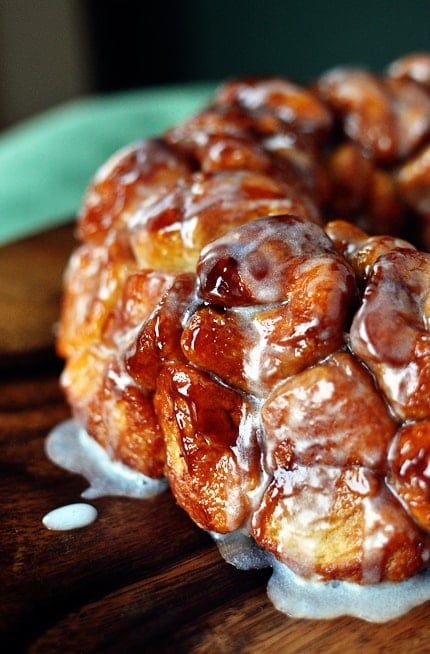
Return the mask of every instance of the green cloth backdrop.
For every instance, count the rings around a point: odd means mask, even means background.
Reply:
[[[77,211],[87,184],[98,167],[112,154],[121,147],[142,137],[159,135],[163,130],[196,111],[207,103],[216,85],[208,84],[189,84],[121,93],[78,100],[48,111],[0,134],[0,245],[22,236],[29,235],[41,229],[60,224],[71,219]]]

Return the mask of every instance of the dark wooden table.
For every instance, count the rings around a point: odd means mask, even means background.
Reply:
[[[0,610],[0,642],[3,652],[57,653],[182,652],[200,653],[355,652],[430,652],[430,603],[423,605],[398,620],[378,626],[347,617],[330,621],[293,620],[275,611],[265,593],[269,571],[240,572],[223,561],[211,540],[176,506],[169,492],[150,500],[104,498],[90,502],[99,510],[98,520],[88,527],[68,532],[49,532],[42,524],[42,516],[55,507],[77,501],[87,484],[83,478],[57,468],[44,455],[44,441],[51,428],[70,414],[57,385],[62,363],[54,357],[53,331],[61,296],[61,274],[73,244],[72,227],[64,227],[0,249]]]

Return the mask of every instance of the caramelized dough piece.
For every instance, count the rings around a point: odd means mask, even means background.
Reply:
[[[308,467],[298,465],[289,470],[282,468],[277,470],[252,521],[252,534],[259,545],[272,553],[298,574],[306,578],[327,580],[338,579],[366,584],[379,582],[384,580],[399,581],[412,575],[422,568],[429,555],[429,539],[400,508],[397,501],[375,473],[359,466],[340,468],[328,466],[316,466]]]
[[[227,106],[212,106],[205,109],[169,129],[164,136],[167,142],[190,158],[196,158],[200,147],[206,147],[212,137],[250,137],[253,129],[253,120],[251,115],[235,107]]]
[[[365,583],[406,578],[429,563],[429,542],[421,527],[430,528],[428,504],[429,338],[429,255],[419,252],[399,235],[419,233],[420,242],[430,243],[429,173],[430,101],[428,76],[430,58],[417,57],[393,64],[385,78],[362,71],[338,69],[323,76],[312,90],[279,78],[236,80],[221,86],[211,107],[167,132],[163,138],[143,141],[121,151],[103,166],[87,190],[79,220],[79,236],[84,242],[69,263],[58,347],[67,360],[61,381],[76,418],[112,457],[154,478],[166,473],[177,501],[202,528],[222,533],[249,526],[257,542],[305,577],[349,580]]]
[[[139,270],[129,274],[122,286],[121,292],[115,304],[114,308],[109,311],[101,332],[101,338],[105,346],[112,347],[119,351],[124,352],[130,347],[134,347],[135,335],[135,329],[140,325],[142,321],[146,321],[158,305],[161,300],[174,285],[176,280],[176,275],[167,271]]]
[[[164,436],[155,413],[153,403],[153,396],[137,385],[133,380],[124,370],[121,364],[115,357],[108,367],[103,385],[103,397],[98,408],[106,434],[106,449],[113,460],[120,460],[126,465],[152,478],[160,478],[164,475],[165,455],[165,449]]]
[[[409,80],[391,79],[387,77],[385,80],[386,87],[395,113],[396,127],[398,132],[397,141],[397,157],[403,159],[411,155],[423,144],[424,140],[429,138],[430,132],[430,96],[424,89],[417,84]]]
[[[223,310],[225,309],[210,306],[197,309],[193,314],[185,327],[181,339],[181,347],[187,359],[197,366],[216,375],[234,388],[249,391],[249,380],[246,375],[244,358],[247,349],[251,345],[249,335],[244,329],[244,317],[240,313]]]
[[[331,240],[338,252],[350,262],[354,261],[354,253],[365,244],[369,237],[365,231],[348,221],[337,219],[329,222],[324,226],[324,230]]]
[[[265,435],[265,465],[267,470],[272,472],[279,467],[291,467],[295,462],[306,466],[327,464],[333,466],[358,465],[381,471],[385,469],[388,448],[397,428],[397,423],[391,416],[369,373],[352,355],[346,352],[338,352],[322,363],[307,369],[277,386],[264,403],[261,412]]]
[[[397,183],[402,195],[410,206],[417,212],[424,215],[430,215],[430,144],[424,147],[418,154],[406,162],[403,166],[399,168],[397,175]]]
[[[255,128],[261,133],[270,134],[294,130],[302,134],[311,135],[318,142],[324,141],[332,128],[332,118],[330,113],[321,101],[310,91],[295,84],[284,78],[253,78],[234,80],[223,85],[215,96],[214,105],[239,107],[248,112],[253,116]]]
[[[393,163],[408,156],[428,137],[430,128],[430,98],[420,86],[408,80],[384,78],[363,70],[340,68],[328,72],[319,79],[317,87],[320,96],[340,118],[344,132],[353,141],[359,145],[363,152],[377,162]]]
[[[421,151],[404,163],[397,172],[396,180],[400,194],[404,202],[416,213],[414,229],[415,235],[422,248],[423,246],[427,251],[430,250],[430,145],[428,144],[423,147]]]
[[[299,373],[306,367],[312,365],[343,345],[351,310],[355,303],[355,282],[349,268],[343,263],[328,256],[312,260],[297,267],[296,276],[289,289],[286,301],[276,308],[260,312],[255,315],[251,324],[253,329],[252,344],[245,357],[245,368],[251,390],[257,394],[270,392],[274,385],[289,376]]]
[[[200,169],[207,173],[237,169],[244,169],[273,176],[287,184],[294,195],[299,191],[311,197],[319,207],[327,196],[327,176],[318,150],[311,135],[303,135],[293,131],[271,134],[259,134],[253,113],[255,109],[239,106],[220,105],[211,107],[167,132],[166,140],[192,160],[197,162]]]
[[[253,139],[248,137],[218,135],[210,137],[205,145],[199,147],[199,158],[201,166],[203,172],[208,173],[235,169],[242,170],[250,170],[270,175],[274,170],[274,162],[271,158],[268,152]]]
[[[77,420],[108,452],[113,459],[117,459],[151,477],[161,477],[164,470],[164,438],[154,412],[151,391],[139,385],[130,376],[125,368],[123,358],[134,342],[136,328],[147,318],[166,291],[174,282],[174,276],[163,272],[149,271],[139,271],[129,275],[123,286],[115,308],[105,314],[105,319],[99,329],[99,340],[88,343],[85,339],[68,359],[61,378],[62,386]]]
[[[164,449],[164,438],[154,412],[152,397],[139,388],[122,368],[117,356],[113,351],[93,347],[85,350],[68,362],[62,377],[62,384],[76,419],[97,442],[104,448],[113,460],[118,460],[150,477],[158,478],[163,476],[165,459]]]
[[[134,265],[129,261],[105,261],[105,249],[87,243],[72,257],[68,272],[68,293],[64,303],[59,328],[58,349],[72,359],[80,350],[95,347],[125,349],[129,344],[124,339],[126,332],[136,326],[149,315],[173,280],[172,274],[161,271],[136,271]],[[87,258],[88,250],[92,254]]]
[[[143,324],[139,331],[136,339],[125,355],[125,366],[128,372],[136,382],[150,392],[156,391],[157,378],[164,364],[184,359],[181,348],[182,318],[193,299],[195,288],[195,275],[188,273],[182,273],[175,276],[171,284],[149,317]]]
[[[253,124],[252,117],[243,112],[221,107],[212,107],[192,117],[168,131],[166,135],[166,140],[189,157],[198,162],[200,168],[205,172],[216,172],[221,170],[242,169],[258,172],[269,173],[272,166],[271,158],[256,138],[252,130]]]
[[[374,265],[380,256],[396,249],[407,249],[416,250],[416,248],[409,242],[397,237],[384,235],[370,236],[365,232],[354,225],[345,221],[338,220],[328,223],[325,227],[325,231],[333,242],[336,248],[348,261],[351,265],[358,279],[362,282],[366,281]]]
[[[390,64],[387,71],[389,76],[396,79],[405,79],[412,80],[417,83],[422,85],[430,91],[430,54],[425,52],[409,54],[396,60]]]
[[[404,425],[399,431],[393,443],[390,453],[389,483],[414,519],[426,530],[430,532],[430,486],[429,482],[430,446],[430,420]]]
[[[279,381],[313,364],[343,344],[345,328],[355,299],[355,278],[346,261],[339,256],[321,228],[291,215],[262,219],[241,227],[209,245],[203,252],[197,268],[202,299],[232,308],[217,310],[211,307],[198,309],[185,328],[182,339],[184,353],[191,362],[219,376],[229,384],[260,396],[265,394]],[[252,311],[246,311],[246,305],[253,305]]]
[[[222,385],[191,366],[178,364],[165,367],[160,375],[155,402],[156,410],[166,438],[167,465],[166,470],[169,483],[177,501],[202,528],[220,533],[225,533],[241,527],[250,513],[252,493],[257,489],[260,481],[259,451],[253,415],[253,406],[245,397]]]
[[[371,159],[363,154],[360,149],[354,142],[343,142],[329,154],[326,161],[329,175],[330,187],[329,212],[333,212],[334,217],[340,217],[354,215],[358,215],[363,212],[363,206],[367,201],[368,190],[375,167]]]
[[[110,352],[94,344],[80,349],[68,358],[61,376],[61,385],[66,398],[72,409],[73,416],[77,421],[102,447],[106,448],[108,436],[102,417],[102,413],[100,409],[103,404],[105,379],[110,360]]]
[[[389,234],[394,235],[400,232],[404,221],[405,207],[392,174],[380,168],[353,143],[347,142],[341,144],[327,159],[330,193],[327,203],[326,212],[332,219],[348,216],[349,220],[363,229],[374,234]]]
[[[196,174],[189,185],[179,185],[171,192],[149,207],[139,213],[130,231],[130,241],[137,261],[140,266],[145,267],[194,272],[196,263],[202,248],[210,242],[236,227],[262,216],[296,213],[313,222],[320,222],[320,216],[314,204],[287,187],[281,182],[264,175],[248,171],[239,170],[219,173],[215,175]]]
[[[430,303],[429,299],[430,279],[430,255],[412,250],[398,249],[381,256],[374,265],[366,288],[361,306],[353,320],[350,333],[352,349],[369,367],[375,375],[379,385],[397,414],[402,420],[416,420],[430,416],[430,335],[428,331]]]
[[[296,136],[289,135],[264,139],[260,142],[256,140],[254,135],[246,137],[218,135],[211,136],[204,145],[198,145],[195,154],[203,171],[207,173],[214,173],[225,170],[249,170],[267,175],[284,183],[289,189],[289,193],[293,198],[299,193],[311,203],[319,208],[326,199],[328,179],[314,148]]]
[[[328,254],[334,260],[340,260],[331,242],[320,227],[294,215],[265,217],[230,231],[224,236],[211,243],[202,250],[197,266],[200,294],[204,300],[224,306],[241,306],[277,303],[287,299],[290,287],[296,280],[300,272],[300,266],[307,263],[309,259],[324,260]]]
[[[100,339],[102,330],[110,312],[114,307],[119,298],[123,285],[129,274],[135,270],[135,263],[128,248],[123,246],[118,240],[113,243],[107,242],[102,245],[87,243],[80,246],[71,256],[65,274],[65,284],[67,288],[61,311],[57,341],[57,350],[62,357],[73,356],[76,350],[83,346],[95,343]]]
[[[284,180],[288,184],[302,193],[310,196],[319,208],[323,208],[329,195],[329,180],[325,165],[323,154],[315,145],[312,138],[298,133],[286,132],[265,137],[262,142],[265,150],[271,154],[273,159],[272,174]]]
[[[78,234],[81,239],[101,241],[109,230],[125,228],[137,209],[172,186],[175,182],[187,176],[192,169],[189,163],[160,139],[147,139],[126,147],[117,152],[100,168],[86,192],[78,222]]]

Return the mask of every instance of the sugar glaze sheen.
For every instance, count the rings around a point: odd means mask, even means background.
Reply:
[[[430,501],[427,467],[430,457],[430,253],[429,206],[430,168],[430,86],[415,69],[425,64],[430,80],[430,55],[392,67],[381,76],[365,70],[338,69],[324,74],[305,89],[279,78],[230,80],[219,89],[208,107],[155,140],[138,143],[112,160],[93,181],[78,218],[80,244],[67,271],[63,312],[59,323],[57,351],[66,361],[61,383],[75,418],[112,458],[155,480],[166,476],[172,495],[198,526],[210,533],[229,533],[235,542],[246,524],[245,542],[232,562],[246,568],[250,558],[273,569],[271,598],[287,613],[313,616],[319,601],[310,589],[333,588],[334,597],[388,588],[404,589],[403,580],[426,577],[430,547]],[[411,606],[409,599],[376,619],[360,609],[360,618],[386,620]],[[296,587],[292,569],[309,602],[301,609]],[[161,490],[139,476],[135,483],[151,494]],[[357,610],[342,599],[330,615]],[[113,492],[111,479],[107,489],[97,480],[98,493]],[[112,485],[126,477],[124,467]],[[133,482],[119,492],[133,492]]]
[[[226,535],[209,532],[225,561],[241,570],[272,568],[273,572],[268,582],[267,591],[269,598],[277,610],[293,618],[316,619],[331,619],[344,615],[350,615],[370,622],[381,623],[397,618],[430,599],[430,568],[403,582],[384,582],[367,586],[343,581],[310,581],[300,577],[269,553],[259,547],[245,531],[237,530]],[[48,458],[61,467],[84,476],[91,485],[80,495],[85,499],[107,496],[119,496],[141,499],[152,497],[165,491],[168,483],[164,480],[153,480],[109,459],[105,451],[73,420],[68,420],[56,426],[48,436],[45,447]],[[55,518],[53,523],[48,514],[44,518],[44,524],[50,529],[78,528],[95,520],[98,512],[94,509],[88,522],[63,525]],[[70,506],[81,506],[93,508],[82,503]],[[62,511],[70,507],[60,507]]]
[[[112,461],[105,450],[93,439],[73,420],[68,420],[55,427],[48,436],[45,445],[45,450],[49,459],[59,466],[69,471],[80,474],[86,478],[90,485],[81,495],[84,499],[93,499],[108,496],[123,496],[142,499],[153,497],[167,489],[167,483],[164,479],[154,480],[130,468],[119,462]]]
[[[90,525],[97,519],[98,513],[96,509],[91,505],[80,502],[59,507],[49,512],[43,517],[42,522],[47,529],[54,531],[65,531],[77,529]]]

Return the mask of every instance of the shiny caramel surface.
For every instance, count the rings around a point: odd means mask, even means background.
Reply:
[[[152,477],[167,476],[177,502],[201,528],[223,534],[242,528],[260,545],[305,578],[369,583],[404,580],[428,565],[429,555],[427,472],[426,420],[430,419],[429,250],[430,127],[429,56],[395,62],[384,74],[344,68],[327,72],[308,89],[281,78],[232,80],[218,90],[211,105],[157,139],[141,142],[117,154],[98,172],[88,188],[78,222],[82,243],[69,262],[58,346],[67,361],[61,382],[76,419],[114,458]]]
[[[4,324],[13,323],[15,336],[22,338],[20,355],[15,348],[13,370],[9,351],[2,351],[0,389],[0,430],[2,509],[2,554],[0,560],[3,600],[0,606],[0,633],[4,646],[15,652],[81,651],[99,653],[119,650],[161,652],[295,653],[324,651],[360,653],[364,651],[425,654],[430,636],[427,602],[401,617],[381,625],[346,616],[328,620],[307,620],[289,617],[276,610],[265,592],[270,570],[239,570],[224,562],[211,538],[191,521],[168,491],[150,500],[108,497],[92,501],[100,516],[91,526],[67,532],[52,532],[42,525],[42,517],[53,508],[76,502],[87,484],[82,476],[62,470],[48,459],[45,452],[46,436],[53,427],[71,415],[57,383],[62,364],[53,357],[53,332],[45,327],[58,319],[61,273],[74,242],[72,225],[0,250],[1,263],[9,262],[6,271],[22,285],[21,297],[34,297],[35,282],[40,280],[39,313],[31,314],[41,335],[50,340],[30,352],[26,335],[29,324],[3,303]],[[44,259],[43,269],[27,263]],[[417,466],[424,471],[425,456]],[[406,459],[415,452],[405,449]],[[9,277],[1,276],[3,288]]]

